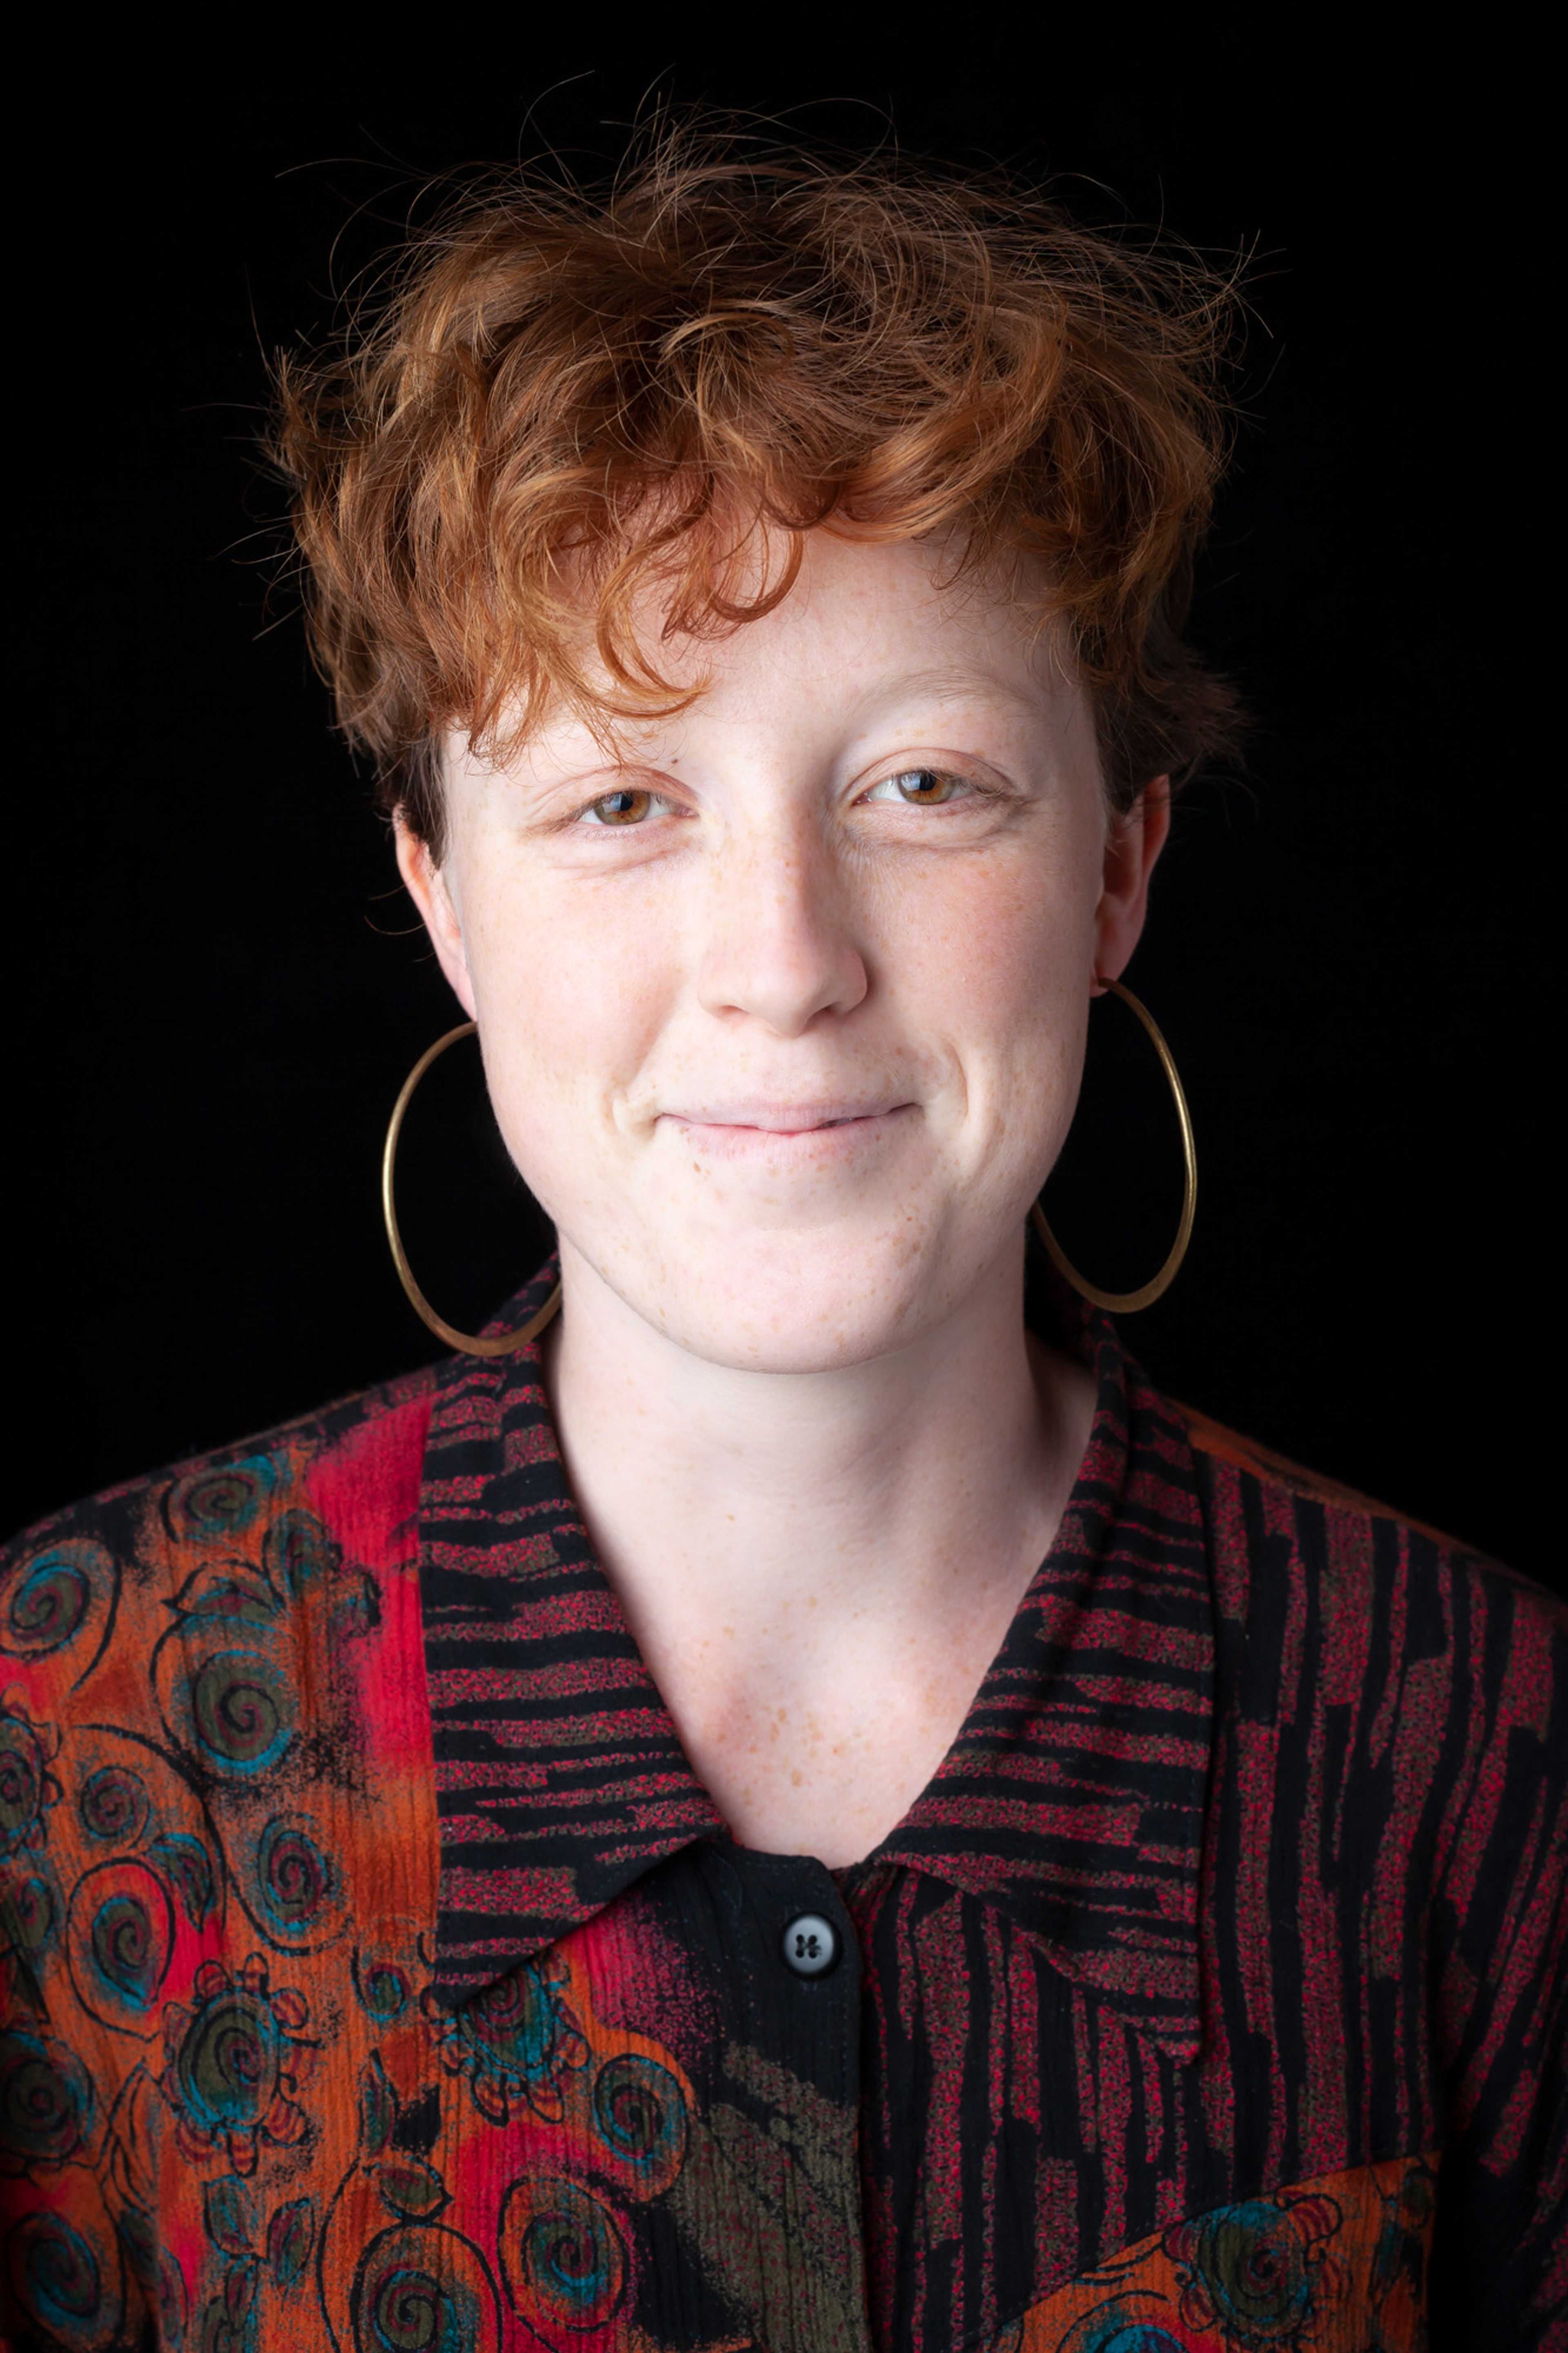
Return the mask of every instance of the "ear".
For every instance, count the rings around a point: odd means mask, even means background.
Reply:
[[[470,1019],[477,1018],[476,1000],[468,970],[460,918],[441,868],[436,864],[427,844],[408,828],[400,811],[395,818],[395,854],[402,879],[426,928],[444,973]]]
[[[1127,815],[1112,821],[1105,846],[1101,892],[1094,923],[1095,975],[1119,978],[1137,945],[1146,918],[1150,878],[1169,834],[1171,813],[1170,777],[1161,775],[1146,787]]]

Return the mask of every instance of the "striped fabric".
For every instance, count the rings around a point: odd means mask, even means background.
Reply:
[[[1186,2049],[1148,2026],[1106,1965],[1115,1931],[1085,1961],[1043,1934],[1010,1936],[1017,1904],[954,1903],[932,1876],[891,1869],[879,1858],[850,1875],[845,1894],[868,1962],[877,2048],[862,2123],[878,2257],[871,2293],[890,2342],[919,2343],[939,2312],[956,2343],[984,2337],[1050,2283],[1102,2270],[1110,2249],[1169,2240],[1186,2218],[1362,2168],[1422,2160],[1436,2185],[1435,2212],[1407,2232],[1390,2208],[1389,2318],[1351,2306],[1292,2336],[1288,2298],[1268,2328],[1169,2334],[1173,2346],[1405,2348],[1500,2348],[1568,2345],[1568,2114],[1563,2046],[1568,1957],[1568,1629],[1532,1589],[1276,1462],[1193,1416],[1187,1487],[1201,1514],[1214,1588],[1214,1743],[1197,1842],[1197,2045]],[[1047,2296],[1076,2353],[1084,2300]],[[932,2176],[943,2179],[946,2228],[931,2232]],[[1170,1464],[1164,1416],[1150,1473]],[[1172,1658],[1185,1658],[1186,1624],[1175,1614]]]
[[[692,1777],[673,1725],[590,1547],[564,1476],[533,1347],[508,1359],[457,1359],[437,1382],[426,1444],[421,1506],[421,1586],[442,1852],[436,1989],[454,2003],[589,1918],[656,1862],[696,1838],[725,1835],[716,1806]],[[557,1277],[552,1261],[517,1303],[519,1321],[542,1303]]]
[[[882,1853],[1005,1906],[1075,1977],[1117,1998],[1144,2030],[1178,2051],[1198,2040],[1197,1885],[1213,1704],[1213,1626],[1204,1525],[1180,1419],[1140,1384],[1134,1444],[1118,1344],[1102,1324],[1100,1413],[1062,1528],[942,1769]],[[421,1509],[424,1615],[442,1844],[437,1987],[455,2000],[592,1915],[658,1859],[724,1827],[691,1767],[581,1525],[531,1349],[510,1359],[458,1361],[437,1384],[427,1441]],[[554,1278],[548,1266],[510,1314],[525,1314]],[[1065,1293],[1055,1301],[1056,1318],[1077,1314]]]
[[[941,1771],[884,1845],[850,1871],[736,1849],[690,1767],[580,1524],[531,1349],[492,1364],[464,1359],[68,1511],[0,1556],[0,2343],[21,2353],[1415,2353],[1567,2347],[1568,1626],[1534,1588],[1163,1400],[1117,1341],[1035,1269],[1030,1316],[1097,1373],[1095,1428],[1061,1528]],[[806,1915],[838,1941],[836,1966],[808,1980],[785,1965],[786,1929]]]

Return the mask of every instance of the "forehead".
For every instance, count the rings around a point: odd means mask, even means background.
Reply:
[[[965,655],[1013,665],[1040,636],[1039,598],[1023,599],[1016,567],[966,561],[963,543],[950,534],[928,540],[871,540],[823,527],[803,536],[794,584],[773,607],[719,638],[686,646],[664,637],[665,607],[655,593],[633,608],[639,639],[661,638],[661,659],[674,653],[692,669],[706,667],[721,649],[734,664],[790,659],[842,670],[898,658],[910,645],[926,645],[935,633]],[[747,603],[784,573],[776,551],[759,552],[742,592]]]
[[[1016,569],[963,565],[963,550],[949,542],[874,542],[821,530],[806,534],[796,578],[773,608],[721,632],[690,638],[667,630],[667,605],[651,591],[632,610],[637,642],[683,708],[666,713],[595,723],[558,704],[534,727],[522,726],[520,744],[543,754],[591,736],[604,751],[646,754],[650,746],[708,738],[730,729],[820,733],[867,728],[918,712],[979,706],[1024,724],[1074,727],[1088,711],[1061,629],[1040,621],[1040,595],[1021,596]],[[580,652],[586,685],[602,708],[626,697],[602,659],[585,641]]]

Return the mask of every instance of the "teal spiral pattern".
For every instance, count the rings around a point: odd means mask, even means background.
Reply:
[[[101,2022],[146,2036],[155,2030],[154,2003],[169,1968],[174,1947],[174,1923],[170,1893],[155,1873],[140,1858],[125,1857],[100,1864],[80,1877],[71,1898],[68,1933],[68,1951],[73,1983],[85,2009]]]
[[[64,1541],[14,1565],[0,1581],[0,1652],[24,1658],[44,1658],[68,1643],[80,1630],[89,1613],[96,1586],[107,1590],[112,1584],[115,1566],[105,1546],[89,1538]]]
[[[166,1509],[170,1522],[177,1534],[205,1537],[233,1535],[250,1525],[272,1491],[276,1477],[275,1466],[268,1457],[258,1456],[220,1468],[201,1471],[180,1482],[171,1493]]]
[[[89,1837],[107,1842],[132,1844],[142,1835],[149,1816],[150,1802],[146,1787],[140,1775],[129,1766],[103,1766],[83,1783],[78,1801],[79,1818]]]
[[[594,2116],[600,2134],[616,2155],[658,2180],[658,2189],[666,2188],[679,2171],[686,2151],[687,2124],[685,2102],[679,2082],[668,2068],[641,2053],[625,2052],[609,2059],[600,2070],[594,2089]]]
[[[95,2092],[82,2064],[66,2046],[42,2034],[13,2028],[0,2032],[0,2151],[23,2162],[63,2163],[78,2149],[90,2126],[95,2108]]]
[[[600,2324],[613,2316],[625,2293],[628,2267],[623,2233],[611,2211],[577,2181],[534,2175],[513,2183],[503,2204],[500,2230],[503,2271],[513,2303],[523,2316],[578,2329]]]
[[[99,2255],[84,2235],[58,2215],[37,2211],[24,2217],[8,2234],[5,2252],[13,2292],[20,2306],[65,2348],[97,2347],[104,2341],[109,2316],[105,2309],[104,2276]]]
[[[296,1717],[296,1696],[275,1663],[260,1651],[232,1650],[216,1653],[197,1670],[189,1685],[190,1718],[197,1744],[208,1758],[226,1771],[247,1775],[263,1771],[279,1760],[291,1741]]]
[[[195,2126],[206,2135],[253,2130],[268,2111],[279,2087],[283,2038],[268,2005],[258,1996],[232,1987],[217,1992],[192,2017],[175,2056],[174,2070],[181,2103]]]
[[[475,2274],[479,2269],[477,2251],[458,2234],[433,2224],[391,2229],[371,2242],[360,2260],[352,2301],[354,2353],[473,2353],[480,2344],[485,2306]]]
[[[47,1766],[44,1749],[35,1727],[16,1715],[0,1715],[0,1856],[6,1855],[26,1842],[37,1843],[37,1829],[45,1805]]]
[[[321,1925],[337,1899],[339,1876],[312,1830],[298,1819],[279,1815],[267,1823],[257,1843],[255,1865],[259,1901],[268,1928],[283,1943],[302,1943]]]

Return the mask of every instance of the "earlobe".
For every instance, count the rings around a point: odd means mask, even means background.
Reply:
[[[395,853],[400,874],[428,934],[443,972],[470,1019],[478,1017],[468,969],[461,923],[442,869],[435,863],[427,843],[406,825],[401,814],[395,818]]]

